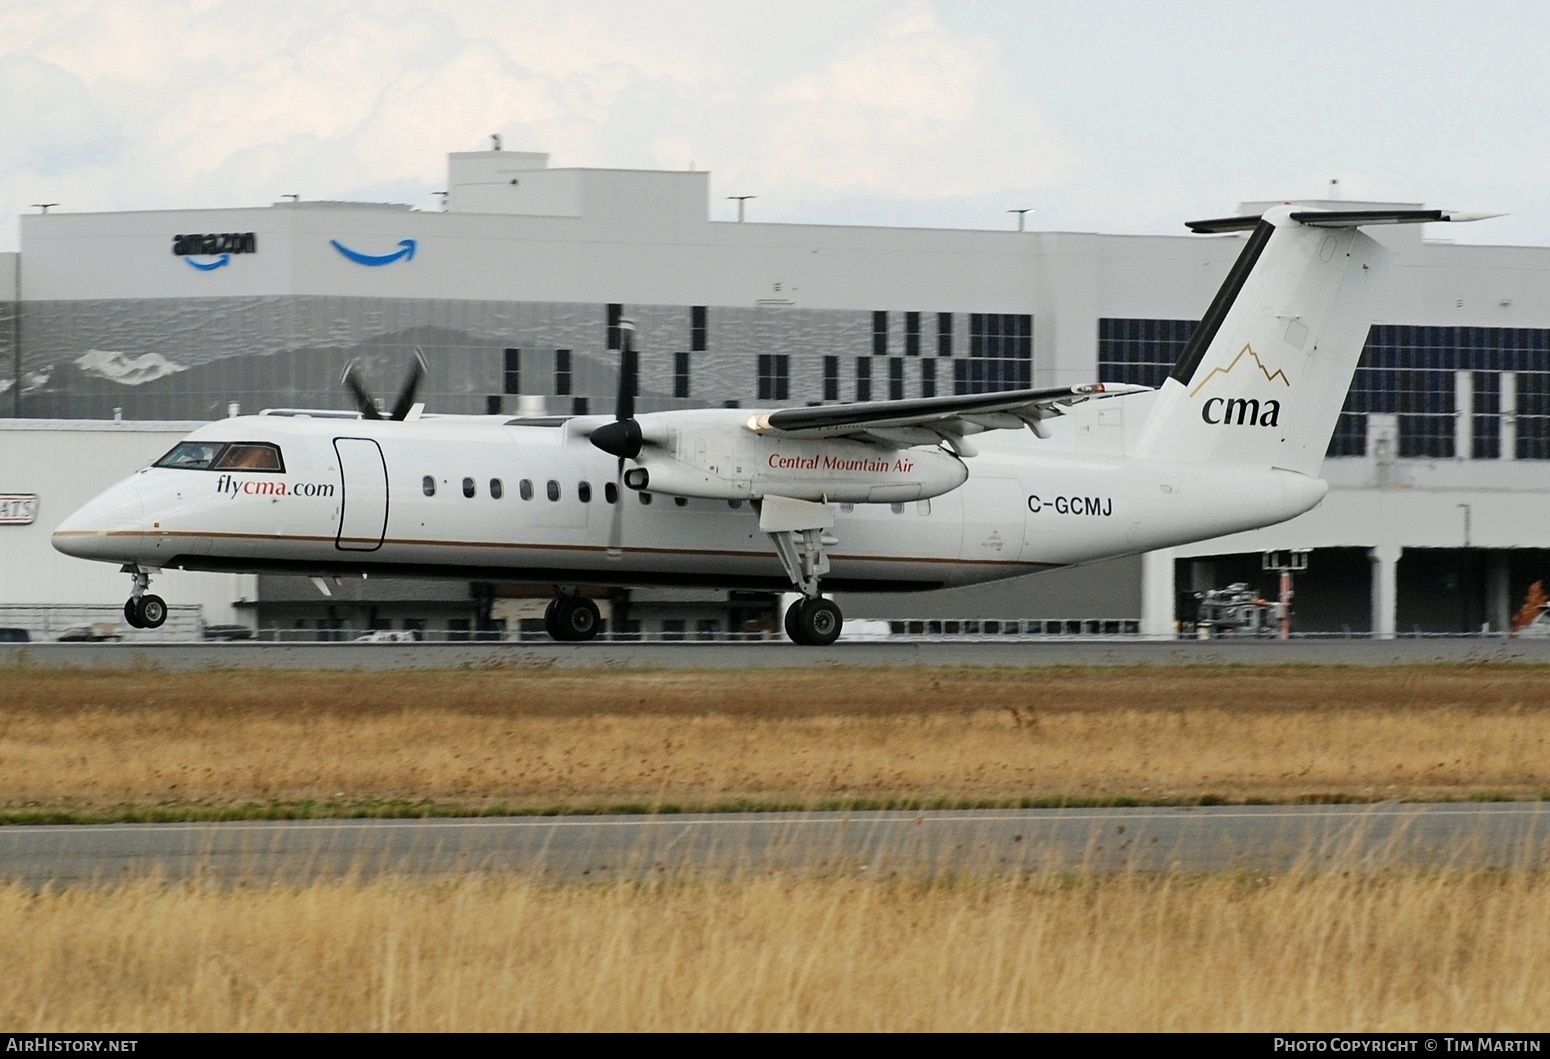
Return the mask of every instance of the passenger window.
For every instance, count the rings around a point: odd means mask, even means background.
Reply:
[[[674,498],[675,505],[681,508],[686,507],[688,502],[687,498],[679,496]]]
[[[649,505],[652,501],[652,495],[646,492],[641,492],[637,494],[642,505]]]
[[[840,504],[840,511],[843,513],[853,513],[855,509],[854,503],[847,502]]]
[[[428,475],[423,477],[422,482],[422,490],[425,496],[430,497],[434,497],[436,490],[436,483],[434,477]]]
[[[492,499],[498,500],[503,498],[504,490],[502,479],[492,478],[489,484],[489,492]]]
[[[610,504],[616,503],[618,499],[618,489],[615,483],[609,482],[604,485],[604,497],[606,502]]]
[[[473,498],[476,493],[476,484],[474,479],[470,477],[465,477],[462,481],[462,487],[463,495],[467,498]]]
[[[525,501],[532,500],[534,495],[533,483],[527,479],[522,479],[519,483],[519,494],[521,499]]]
[[[918,514],[922,516],[929,516],[931,512],[931,503],[930,499],[925,499],[917,501],[916,508]]]
[[[578,499],[583,503],[589,503],[592,497],[592,489],[590,483],[583,481],[578,484],[577,491]]]
[[[890,510],[897,515],[903,513],[904,505],[898,502],[890,503]]]
[[[554,480],[549,480],[546,487],[548,499],[552,502],[556,502],[560,500],[561,496],[561,491],[559,483]]]
[[[284,472],[283,460],[277,446],[266,443],[233,443],[228,445],[215,462],[212,469],[225,470]]]

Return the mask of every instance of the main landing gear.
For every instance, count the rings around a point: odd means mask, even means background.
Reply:
[[[842,628],[843,618],[840,608],[831,600],[819,597],[798,599],[788,607],[784,619],[785,632],[794,643],[811,646],[827,646],[835,642]]]
[[[803,597],[788,608],[783,620],[787,635],[795,643],[808,646],[827,646],[835,642],[842,630],[843,616],[840,607],[820,594],[820,580],[831,568],[825,548],[838,542],[829,532],[833,525],[833,512],[829,505],[768,495],[761,501],[760,528],[771,538],[786,574]]]
[[[149,573],[136,566],[130,565],[123,568],[122,572],[132,574],[133,586],[131,596],[125,603],[123,612],[126,621],[131,627],[141,629],[157,629],[165,622],[167,615],[166,603],[161,597],[147,592],[150,579]]]
[[[575,642],[591,640],[597,635],[601,620],[599,608],[591,599],[563,590],[547,606],[544,616],[545,629],[554,641]]]

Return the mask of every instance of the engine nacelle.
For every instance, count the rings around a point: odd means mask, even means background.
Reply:
[[[760,458],[755,464],[753,482],[755,495],[773,494],[807,500],[839,502],[894,502],[928,499],[960,487],[968,477],[968,470],[958,457],[941,448],[921,447],[890,449],[845,439],[787,440],[761,435],[756,437]]]
[[[890,449],[847,439],[793,439],[750,432],[739,424],[708,422],[677,426],[666,436],[654,437],[633,462],[645,475],[626,474],[626,484],[634,488],[710,499],[756,499],[770,494],[812,501],[865,503],[910,501],[934,497],[958,488],[968,478],[968,470],[957,457],[943,449],[927,447]]]

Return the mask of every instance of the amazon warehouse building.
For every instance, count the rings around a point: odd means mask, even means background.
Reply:
[[[543,587],[389,579],[317,585],[305,578],[164,572],[154,587],[172,606],[162,630],[130,631],[120,619],[130,580],[111,566],[65,558],[49,546],[51,528],[96,492],[157,457],[201,421],[265,408],[350,407],[339,373],[352,358],[383,398],[396,391],[418,346],[430,368],[420,395],[430,413],[608,412],[617,386],[619,318],[638,322],[643,410],[877,400],[1104,381],[1160,385],[1237,255],[1241,237],[950,230],[711,222],[709,173],[550,168],[542,153],[453,153],[443,212],[380,203],[289,201],[247,209],[27,215],[20,220],[20,251],[0,258],[0,625],[51,640],[67,629],[142,639],[229,634],[345,640],[379,628],[455,638],[526,635],[542,627]],[[1278,527],[983,587],[917,594],[840,597],[848,619],[891,619],[893,630],[989,634],[1094,631],[1173,636],[1195,593],[1239,583],[1273,596],[1276,576],[1261,570],[1266,551],[1307,549],[1307,569],[1296,576],[1295,631],[1376,636],[1503,631],[1530,584],[1550,573],[1550,248],[1455,245],[1434,225],[1368,229],[1395,252],[1374,304],[1374,323],[1323,469],[1333,488],[1321,507]],[[614,631],[683,639],[777,629],[773,595],[656,589],[600,593]],[[901,504],[898,518],[931,517]]]

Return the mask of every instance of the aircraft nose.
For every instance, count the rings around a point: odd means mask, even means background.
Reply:
[[[140,529],[144,519],[144,508],[140,492],[133,481],[124,481],[106,490],[65,519],[55,530],[51,538],[52,547],[64,554],[84,559],[117,560],[131,557],[139,537],[133,532]]]

